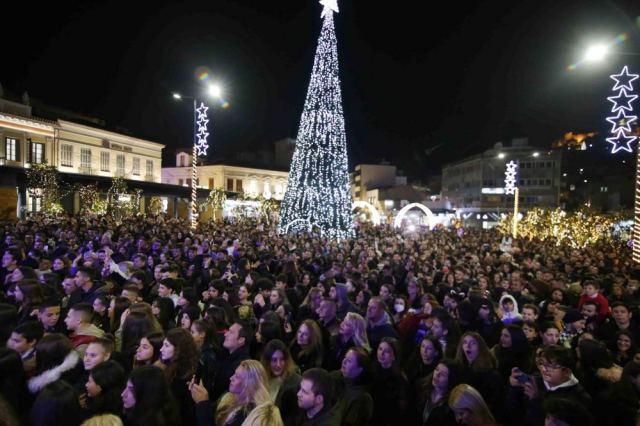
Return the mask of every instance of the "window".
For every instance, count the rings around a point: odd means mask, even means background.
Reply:
[[[73,167],[73,146],[71,145],[61,145],[61,166],[69,167]]]
[[[243,192],[243,183],[241,179],[236,179],[236,191],[239,192]]]
[[[153,161],[151,160],[146,160],[146,175],[149,176],[153,176]]]
[[[179,186],[183,186],[184,182],[184,180],[182,179],[178,179],[178,184]]]
[[[208,187],[209,189],[213,189],[214,187],[214,178],[210,177],[209,179],[209,183]]]
[[[101,161],[99,162],[101,163],[100,170],[105,172],[109,172],[110,170],[110,154],[107,152],[101,152],[100,157]]]
[[[123,176],[125,173],[125,156],[122,154],[118,154],[116,158],[116,172],[117,176]]]
[[[40,143],[31,142],[30,145],[30,162],[36,164],[38,164],[43,163],[44,159],[44,144]]]
[[[35,213],[41,211],[42,198],[38,196],[31,198],[31,212]]]
[[[132,174],[136,176],[139,176],[140,174],[140,159],[138,158],[134,158],[133,161],[133,167]]]
[[[233,179],[227,179],[227,191],[233,191]]]
[[[13,138],[6,138],[5,145],[5,151],[6,159],[12,161],[18,161],[17,148],[18,150],[18,143],[17,139]]]
[[[81,149],[81,162],[80,166],[81,168],[90,169],[91,167],[91,150],[89,149]]]

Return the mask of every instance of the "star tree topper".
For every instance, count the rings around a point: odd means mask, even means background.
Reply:
[[[324,6],[321,16],[321,18],[324,18],[327,13],[333,12],[338,13],[339,11],[338,7],[337,0],[320,0],[320,4]]]
[[[197,115],[197,119],[196,123],[198,130],[196,136],[197,140],[195,145],[196,151],[196,156],[206,156],[208,148],[207,138],[209,134],[207,130],[207,125],[209,121],[207,117],[207,112],[209,108],[203,103],[201,103],[200,107],[196,109]]]

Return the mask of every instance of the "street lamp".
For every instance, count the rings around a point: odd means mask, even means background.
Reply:
[[[632,143],[638,140],[631,128],[631,123],[636,122],[638,117],[631,115],[633,108],[630,104],[638,98],[634,93],[633,83],[640,77],[636,74],[629,73],[628,67],[625,65],[620,73],[609,76],[615,83],[612,90],[617,94],[606,99],[613,103],[612,116],[605,119],[612,125],[611,136],[605,140],[612,145],[612,153],[614,154],[621,150],[633,153]],[[640,149],[636,149],[636,171],[635,190],[634,211],[633,248],[632,257],[635,262],[640,263]],[[590,47],[584,59],[590,62],[602,60],[608,52],[608,45],[599,45]],[[627,40],[627,34],[621,34],[609,45],[618,44]],[[586,178],[583,183],[588,183]]]
[[[206,156],[208,148],[207,139],[209,135],[207,127],[209,120],[207,116],[208,107],[201,100],[200,102],[194,97],[187,97],[177,93],[173,93],[173,98],[179,100],[188,99],[193,101],[194,121],[194,135],[192,153],[191,188],[190,216],[191,220],[191,229],[196,230],[198,213],[197,208],[197,182],[198,178],[197,161],[197,156]],[[220,86],[214,85],[210,85],[208,89],[208,93],[211,97],[220,98],[222,94]]]

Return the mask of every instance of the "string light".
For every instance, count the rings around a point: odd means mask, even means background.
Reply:
[[[632,103],[639,97],[636,95],[629,95],[626,91],[633,92],[633,83],[639,76],[635,74],[630,74],[627,66],[624,66],[622,73],[609,76],[616,82],[613,88],[614,92],[618,91],[617,96],[613,96],[606,98],[614,104],[611,111],[616,116],[607,117],[606,120],[612,124],[611,137],[606,138],[606,141],[612,145],[612,153],[616,153],[621,150],[632,152],[631,144],[636,141],[637,137],[632,134],[631,123],[637,120],[637,116],[627,114],[627,112],[633,112]]]
[[[206,156],[208,148],[208,144],[207,139],[209,135],[207,126],[209,122],[207,115],[208,108],[202,101],[198,108],[196,108],[196,102],[194,99],[194,107],[196,115],[196,124],[197,130],[195,136],[196,140],[193,147],[192,158],[191,196],[190,211],[191,209],[191,229],[195,230],[198,218],[197,199],[197,184],[198,178],[197,157],[202,156]]]
[[[200,107],[196,109],[197,115],[197,122],[196,120],[197,129],[196,138],[197,138],[195,146],[197,156],[207,156],[208,144],[207,139],[209,135],[207,127],[209,121],[207,117],[208,108],[202,101]]]
[[[291,233],[303,231],[310,231],[317,226],[324,237],[337,239],[343,239],[354,235],[351,213],[352,201],[348,171],[345,128],[343,115],[338,67],[337,44],[334,27],[333,13],[338,11],[337,0],[321,0],[324,7],[322,14],[323,24],[314,61],[313,69],[299,128],[286,191],[281,206],[279,231],[283,233]]]

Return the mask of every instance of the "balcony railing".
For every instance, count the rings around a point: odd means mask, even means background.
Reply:
[[[153,182],[154,180],[154,175],[152,174],[147,174],[144,176],[144,180],[146,181]]]
[[[93,168],[89,167],[84,167],[80,166],[78,169],[79,173],[82,174],[91,175],[95,174],[95,170]]]

